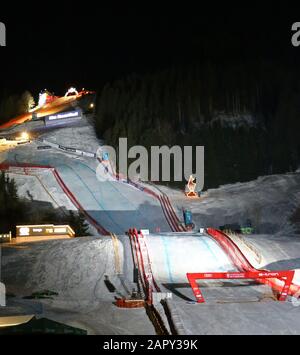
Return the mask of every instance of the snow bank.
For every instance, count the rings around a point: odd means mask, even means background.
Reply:
[[[117,246],[121,269],[116,268],[115,250],[111,238],[94,238],[85,237],[66,240],[37,242],[29,244],[19,245],[14,248],[3,248],[2,278],[9,292],[13,293],[18,297],[8,298],[8,307],[3,307],[3,311],[15,314],[28,314],[35,313],[39,317],[46,317],[56,321],[86,329],[89,334],[105,334],[109,335],[128,334],[155,334],[154,328],[147,316],[144,308],[136,309],[120,309],[114,305],[115,297],[126,296],[131,293],[134,286],[132,282],[133,270],[130,248],[128,244],[128,237],[118,237]],[[45,289],[58,292],[58,296],[54,296],[52,300],[25,300],[21,297]]]
[[[114,298],[107,285],[106,280],[112,284],[119,293],[126,293],[117,274],[115,262],[115,253],[112,241],[110,237],[95,238],[87,237],[62,240],[58,240],[39,242],[28,244],[26,248],[17,249],[13,251],[5,250],[3,260],[3,264],[2,275],[5,283],[12,292],[16,292],[20,295],[27,295],[33,292],[45,289],[58,292],[59,295],[57,300],[66,300],[81,303],[91,303],[97,301],[113,301]],[[121,268],[121,274],[125,271],[127,267],[124,262],[124,250],[122,242],[118,241],[118,252]],[[16,263],[21,267],[15,268]]]
[[[65,127],[49,131],[42,134],[41,137],[53,142],[69,147],[71,147],[85,151],[96,153],[99,146],[100,142],[97,137],[93,126],[89,123],[87,119],[83,118],[80,124],[75,126]]]
[[[215,189],[210,189],[204,193],[201,199],[190,199],[186,198],[182,191],[174,190],[161,186],[160,189],[167,193],[173,203],[177,208],[178,215],[182,215],[182,207],[190,209],[193,213],[193,218],[198,227],[218,227],[225,224],[236,223],[243,225],[250,219],[256,233],[265,233],[272,234],[280,232],[285,232],[289,234],[293,234],[293,226],[289,220],[293,213],[300,204],[300,173],[289,173],[289,174],[265,176],[249,182],[225,185]]]

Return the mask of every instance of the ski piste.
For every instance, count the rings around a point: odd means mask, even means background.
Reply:
[[[92,229],[94,236],[86,238],[86,243],[105,244],[106,252],[99,250],[101,258],[106,259],[108,254],[115,256],[103,265],[96,264],[101,270],[96,285],[89,279],[88,288],[99,287],[95,300],[88,290],[82,291],[86,303],[90,304],[99,298],[101,302],[116,301],[115,308],[146,309],[145,316],[158,334],[200,334],[203,330],[193,322],[196,317],[207,316],[206,306],[213,307],[219,312],[223,312],[216,306],[221,304],[225,313],[229,305],[234,305],[242,312],[241,304],[250,305],[260,318],[261,310],[255,306],[263,307],[268,317],[275,312],[279,312],[283,318],[288,316],[287,308],[292,303],[286,301],[299,296],[299,274],[297,269],[274,266],[270,269],[266,266],[269,262],[259,265],[253,266],[253,247],[263,254],[270,249],[277,261],[281,259],[272,247],[256,244],[256,236],[232,236],[213,228],[201,225],[197,219],[197,228],[191,231],[186,228],[180,215],[181,207],[171,189],[157,185],[131,180],[116,172],[111,162],[107,164],[97,157],[97,143],[89,128],[88,135],[81,142],[71,138],[77,127],[63,127],[58,130],[35,131],[37,136],[30,144],[8,150],[0,166],[0,170],[4,171],[21,183],[22,176],[27,178],[33,192],[38,187],[55,207],[63,210],[66,206],[82,212]],[[61,241],[57,247],[57,259],[68,259],[66,252],[70,246],[70,255],[77,255],[72,249],[75,245]],[[112,283],[119,286],[116,294],[108,293],[101,284],[107,274]],[[40,283],[46,288],[54,284],[61,284],[57,277],[65,278],[51,273]],[[96,172],[99,165],[104,173],[108,173],[111,179],[103,184],[97,180]],[[130,292],[133,285],[140,290],[139,298],[132,298]],[[286,255],[291,255],[294,251],[282,242],[281,246],[286,247]],[[221,283],[218,287],[206,282],[209,278]],[[297,174],[286,177],[295,185]],[[77,271],[81,280],[85,277],[80,265]],[[84,243],[78,239],[71,242],[82,246],[84,254]],[[270,302],[267,306],[263,301],[267,291]],[[134,267],[137,271],[138,279],[134,280],[132,276]],[[11,128],[18,131],[23,129],[22,124]],[[36,271],[40,281],[42,273],[38,266]],[[76,303],[76,291],[69,301]],[[41,144],[49,147],[44,150],[37,150]],[[229,281],[229,285],[222,287],[224,279]],[[32,282],[24,275],[27,285]],[[91,141],[91,148],[87,147],[86,141]],[[84,121],[84,126],[89,127],[88,120]],[[47,241],[44,252],[47,254]],[[69,274],[70,283],[74,282]],[[245,241],[251,245],[248,249]],[[39,259],[39,266],[44,261]]]

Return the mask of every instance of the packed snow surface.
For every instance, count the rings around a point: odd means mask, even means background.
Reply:
[[[104,178],[107,172],[96,159],[80,156],[53,148],[42,150],[36,149],[45,144],[35,140],[30,144],[0,151],[0,160],[4,162],[49,165],[55,168],[68,188],[88,214],[106,229],[118,235],[117,248],[111,237],[101,237],[96,232],[93,237],[30,243],[3,248],[2,277],[9,291],[17,296],[11,298],[4,312],[32,312],[87,329],[92,334],[154,334],[154,329],[144,309],[126,310],[115,307],[115,297],[129,296],[137,286],[133,281],[133,267],[132,252],[128,236],[123,233],[132,227],[150,229],[150,234],[146,238],[153,274],[162,291],[172,292],[171,309],[176,311],[186,334],[300,334],[299,306],[292,302],[276,302],[270,288],[247,281],[208,281],[200,284],[207,303],[201,305],[192,303],[195,299],[186,277],[186,272],[237,271],[224,251],[210,236],[196,232],[201,227],[218,227],[225,224],[238,223],[242,226],[250,220],[255,234],[247,236],[230,235],[255,268],[276,269],[296,269],[294,283],[300,284],[300,258],[299,237],[296,225],[291,218],[300,207],[300,173],[266,176],[250,182],[227,185],[205,191],[199,199],[188,200],[181,191],[159,186],[151,188],[165,192],[170,198],[180,219],[182,219],[182,208],[191,209],[196,227],[194,232],[172,234],[158,201],[137,188],[118,181],[101,181],[97,178],[96,171]],[[51,170],[37,170],[26,175],[19,171],[9,173],[17,182],[20,195],[38,205],[73,210],[75,206],[59,185]],[[66,127],[56,130],[41,130],[40,137],[52,143],[95,153],[102,143],[96,137],[92,126],[83,121],[80,126]],[[43,288],[58,292],[53,300],[33,301],[21,298]],[[121,265],[121,271],[116,268],[116,252]]]

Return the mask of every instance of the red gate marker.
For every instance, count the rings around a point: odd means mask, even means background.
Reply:
[[[210,237],[212,237],[220,246],[228,256],[234,265],[239,271],[244,272],[252,271],[267,272],[271,272],[268,270],[258,270],[254,268],[238,246],[228,235],[218,230],[211,228],[207,228],[206,231]],[[257,278],[258,282],[271,286],[270,287],[278,292],[282,292],[285,280],[276,277],[274,278],[268,278],[266,279],[262,278],[258,279]],[[288,294],[292,296],[299,294],[300,290],[300,286],[292,282],[288,290]]]
[[[256,279],[254,280],[274,278],[279,279],[284,282],[284,286],[283,286],[278,298],[279,301],[285,301],[289,292],[290,287],[294,276],[295,270],[271,271],[262,271],[256,270],[258,271],[238,272],[228,272],[194,273],[186,273],[187,277],[196,299],[198,303],[204,303],[205,300],[199,287],[196,280],[211,279]]]

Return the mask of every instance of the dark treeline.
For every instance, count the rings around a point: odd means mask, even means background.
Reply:
[[[300,155],[300,142],[299,138],[300,126],[300,82],[299,71],[292,65],[275,63],[270,60],[252,60],[243,64],[231,62],[206,62],[199,65],[176,67],[153,74],[140,75],[134,74],[124,79],[107,84],[99,94],[95,122],[97,134],[109,144],[117,147],[119,137],[127,137],[129,146],[140,144],[149,148],[152,145],[205,145],[205,188],[214,187],[226,183],[250,180],[260,175],[293,171],[299,165]],[[218,117],[225,117],[226,122],[230,118],[233,124],[223,123]],[[250,123],[242,124],[244,116],[250,118]]]
[[[74,213],[73,211],[65,212],[63,215],[53,208],[49,207],[42,209],[37,207],[33,200],[29,201],[19,197],[15,181],[2,171],[0,174],[0,234],[7,233],[11,231],[14,236],[15,234],[15,229],[16,225],[21,224],[29,225],[32,224],[68,224],[72,227],[76,234],[76,236],[84,236],[89,235],[89,228],[82,213]]]
[[[16,224],[24,221],[26,213],[26,206],[24,202],[20,200],[17,192],[17,188],[14,180],[10,179],[5,173],[1,172],[0,177],[0,233],[8,233],[9,231],[14,232]]]
[[[26,113],[31,108],[35,105],[34,99],[31,93],[27,90],[20,94],[11,93],[5,90],[0,93],[0,123],[4,123],[10,119],[22,114]]]

